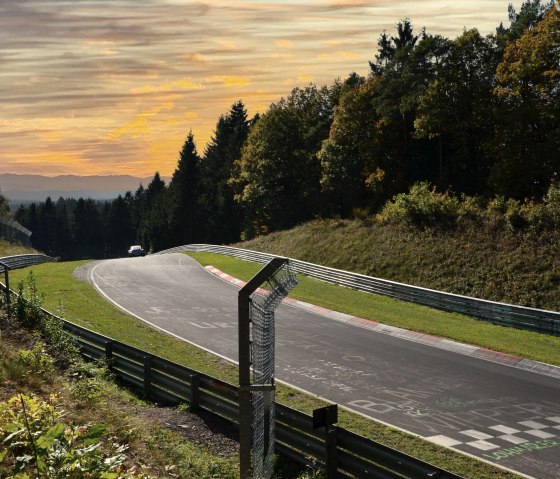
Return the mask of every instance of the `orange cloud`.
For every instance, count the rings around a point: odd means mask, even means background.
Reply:
[[[294,48],[294,44],[292,41],[288,40],[277,40],[275,43],[275,45],[279,48],[286,49],[290,49]]]
[[[117,139],[124,136],[128,136],[134,138],[146,137],[150,131],[150,118],[165,110],[171,110],[175,107],[173,103],[168,103],[166,104],[157,106],[145,112],[136,115],[128,122],[110,132],[108,136],[111,139]]]
[[[200,89],[204,87],[200,84],[195,82],[189,79],[182,79],[172,82],[166,82],[162,84],[156,85],[146,85],[139,87],[132,88],[130,91],[135,94],[149,93],[164,92],[172,91],[182,89],[189,90]]]
[[[250,85],[250,79],[246,77],[242,76],[233,76],[214,75],[205,79],[209,83],[219,83],[226,87],[244,87]]]
[[[322,60],[343,59],[347,60],[348,59],[361,59],[362,55],[355,52],[349,51],[334,51],[336,52],[324,53],[318,54],[318,58]]]
[[[307,75],[301,75],[303,76],[298,76],[298,80],[299,82],[303,82],[308,83],[313,82],[314,78],[313,76]]]

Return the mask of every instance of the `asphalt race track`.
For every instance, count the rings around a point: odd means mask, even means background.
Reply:
[[[276,377],[285,382],[359,412],[441,444],[539,479],[560,478],[560,379],[444,350],[346,324],[293,306],[281,305],[276,312]],[[102,261],[93,267],[90,278],[101,293],[121,308],[158,327],[229,359],[237,361],[237,288],[210,274],[187,255],[172,254]]]

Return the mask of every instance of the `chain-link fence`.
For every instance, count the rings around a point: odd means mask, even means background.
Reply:
[[[274,312],[283,299],[298,282],[288,261],[266,281],[264,286],[256,290],[251,296],[250,311],[249,315],[252,326],[252,339],[251,348],[253,367],[253,385],[262,386],[262,390],[257,390],[252,393],[253,419],[253,445],[252,449],[253,479],[271,478],[273,470],[274,443],[275,435],[275,401],[274,386],[275,350],[275,316]]]
[[[287,258],[274,257],[239,291],[238,303],[239,311],[239,410],[240,442],[240,479],[268,479],[272,476],[275,429],[274,380],[275,356],[275,334],[274,311],[283,299],[298,282]]]
[[[16,221],[8,217],[0,217],[0,238],[7,241],[20,243],[25,246],[31,246],[31,232]]]

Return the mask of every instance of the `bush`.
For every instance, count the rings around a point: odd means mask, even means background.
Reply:
[[[526,215],[526,211],[519,201],[512,199],[508,199],[506,206],[505,217],[506,222],[510,229],[517,230],[525,228],[529,223]]]
[[[54,365],[52,359],[46,352],[42,344],[39,342],[36,346],[29,350],[27,349],[20,349],[17,353],[17,359],[18,363],[25,367],[30,374],[37,375],[41,375],[46,380],[50,380],[54,373]]]
[[[14,307],[15,319],[22,326],[29,330],[33,330],[40,334],[47,346],[49,352],[54,358],[57,364],[63,366],[67,366],[73,361],[78,358],[78,353],[76,348],[63,330],[63,319],[48,314],[42,309],[43,297],[39,294],[32,270],[28,276],[26,283],[20,282],[18,286],[18,294],[15,301]]]
[[[459,216],[460,208],[460,204],[457,198],[447,193],[440,193],[436,192],[435,188],[431,188],[428,182],[420,182],[415,184],[410,188],[409,193],[399,194],[393,197],[392,201],[386,204],[378,215],[377,219],[381,222],[396,223],[403,223],[417,227],[450,226],[454,224]]]
[[[3,445],[3,450],[0,454],[0,476],[13,478],[34,477],[40,479],[94,479],[111,478],[118,479],[147,478],[129,471],[123,466],[126,457],[126,447],[115,443],[110,437],[105,437],[106,428],[104,424],[68,425],[63,423],[64,412],[60,409],[57,397],[53,395],[46,401],[31,395],[20,394],[0,404],[0,440]]]
[[[551,227],[554,227],[560,225],[560,187],[556,184],[551,184],[543,200],[544,212],[549,222]]]
[[[41,308],[43,302],[43,298],[38,292],[32,270],[27,277],[27,287],[22,281],[18,285],[18,294],[17,294],[14,306],[14,310],[16,321],[26,328],[30,329],[36,327],[39,323],[41,318],[44,314]]]

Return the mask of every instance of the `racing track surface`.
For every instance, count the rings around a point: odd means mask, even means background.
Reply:
[[[539,479],[560,478],[560,379],[478,359],[349,325],[289,305],[281,305],[276,312],[276,377],[280,380],[359,412],[441,444]],[[172,254],[101,261],[91,270],[91,279],[102,294],[123,309],[160,328],[231,360],[237,361],[237,288],[210,274],[187,255]]]

